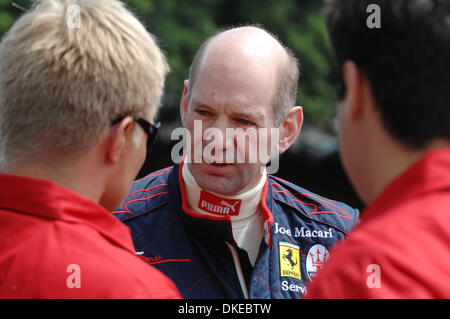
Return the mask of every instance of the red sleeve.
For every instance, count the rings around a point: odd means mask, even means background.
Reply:
[[[389,298],[388,289],[384,289],[387,284],[382,272],[391,266],[375,251],[363,245],[354,245],[349,242],[343,242],[333,251],[332,249],[330,257],[323,269],[318,274],[307,287],[307,292],[306,299],[355,299],[378,298]]]
[[[416,265],[420,260],[408,260],[402,252],[394,243],[384,244],[380,241],[376,243],[364,241],[358,240],[346,241],[338,245],[337,249],[331,251],[330,257],[324,267],[307,287],[306,299],[357,299],[380,298],[384,299],[417,298],[434,298],[440,295],[445,296],[442,286],[446,285],[428,280],[428,272]]]
[[[135,268],[133,273],[119,284],[113,282],[109,292],[114,296],[111,298],[140,299],[182,299],[178,289],[172,280],[159,270],[150,265],[144,264],[145,269]]]

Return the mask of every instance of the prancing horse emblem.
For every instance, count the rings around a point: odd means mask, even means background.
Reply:
[[[296,266],[298,262],[298,260],[295,260],[295,263],[293,259],[292,260],[293,253],[292,249],[287,249],[287,254],[283,254],[283,259],[287,260],[290,264],[291,266],[291,270],[295,269],[294,268],[294,266]]]

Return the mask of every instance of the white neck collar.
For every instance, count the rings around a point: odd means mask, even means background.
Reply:
[[[232,223],[239,222],[250,222],[259,213],[259,206],[262,195],[263,188],[267,179],[265,170],[257,185],[251,189],[235,196],[231,197],[222,195],[204,190],[200,188],[189,170],[187,162],[186,161],[182,167],[182,175],[184,183],[187,201],[191,210],[202,215],[216,217],[230,215]]]

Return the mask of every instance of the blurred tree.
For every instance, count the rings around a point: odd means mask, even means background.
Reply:
[[[282,42],[291,48],[300,61],[301,73],[299,85],[298,104],[304,107],[306,123],[325,129],[329,129],[333,115],[333,107],[335,92],[332,84],[333,74],[331,52],[323,17],[321,13],[322,1],[312,0],[286,0],[282,1],[268,0],[160,0],[124,0],[151,32],[156,35],[161,46],[167,54],[172,71],[167,79],[164,101],[165,106],[160,113],[161,120],[165,122],[178,121],[178,104],[182,90],[183,80],[187,77],[190,64],[197,49],[206,38],[219,30],[232,26],[251,24],[258,24],[277,35]],[[22,12],[17,6],[27,8],[32,5],[33,0],[0,0],[0,36],[7,30]]]
[[[31,7],[31,1],[25,0],[11,1],[13,0],[0,0],[0,36],[2,36],[11,26],[17,18],[23,13],[23,9]]]
[[[166,82],[165,94],[159,120],[164,123],[162,134],[154,148],[158,152],[158,156],[151,156],[144,165],[138,177],[142,177],[152,171],[171,165],[171,147],[178,141],[170,141],[170,128],[180,125],[178,108],[183,86],[183,80],[188,77],[189,68],[196,51],[204,40],[219,30],[233,26],[252,24],[258,24],[277,36],[285,45],[290,47],[299,60],[301,71],[297,103],[304,107],[305,125],[300,140],[306,140],[310,134],[306,134],[305,126],[314,126],[329,136],[334,134],[332,122],[334,111],[335,92],[333,83],[337,72],[332,66],[332,57],[328,38],[322,13],[323,0],[152,0],[123,0],[128,6],[157,38],[161,47],[167,54],[171,70]],[[280,162],[280,170],[276,175],[296,182],[310,190],[335,199],[344,201],[359,208],[364,207],[351,188],[339,162],[337,154],[333,153],[320,159],[296,147],[290,147],[293,151],[283,155]],[[34,0],[0,0],[0,37],[4,34],[23,12],[19,7],[30,8]],[[311,144],[318,144],[317,139],[309,139]],[[317,152],[315,147],[311,152]]]
[[[323,17],[321,13],[322,1],[312,0],[287,0],[283,1],[265,0],[228,0],[196,1],[176,0],[154,1],[150,9],[146,6],[146,10],[141,10],[140,4],[144,1],[134,0],[128,0],[129,5],[136,8],[148,28],[159,37],[162,46],[168,54],[172,71],[167,80],[167,87],[165,99],[166,108],[162,109],[161,116],[162,121],[174,120],[174,114],[178,114],[177,110],[183,81],[187,77],[189,66],[197,49],[206,38],[219,30],[232,26],[251,24],[258,24],[277,35],[282,42],[290,47],[299,59],[301,68],[301,75],[299,85],[298,104],[304,106],[306,123],[330,130],[334,110],[332,106],[335,99],[335,93],[332,82],[333,75],[331,51]]]

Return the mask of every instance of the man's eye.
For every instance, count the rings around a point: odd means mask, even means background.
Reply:
[[[236,121],[242,125],[248,126],[253,125],[253,123],[245,119],[236,119]]]
[[[210,112],[209,112],[205,110],[196,110],[196,113],[202,116],[205,116],[210,115]]]

